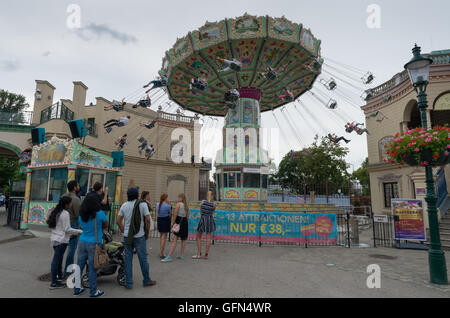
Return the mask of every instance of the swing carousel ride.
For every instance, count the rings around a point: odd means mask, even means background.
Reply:
[[[224,117],[224,127],[223,150],[219,151],[216,160],[216,171],[219,200],[230,201],[263,201],[267,200],[268,152],[260,148],[261,113],[271,111],[284,139],[289,144],[284,132],[288,126],[298,137],[299,124],[285,105],[294,103],[294,110],[307,125],[325,135],[328,130],[310,107],[319,105],[332,113],[332,117],[348,132],[359,131],[353,110],[348,113],[330,94],[335,94],[339,100],[361,112],[355,97],[365,99],[370,96],[370,89],[364,88],[375,80],[373,74],[329,59],[321,57],[321,43],[305,26],[290,21],[284,17],[254,16],[246,14],[238,18],[209,23],[177,40],[173,47],[166,52],[158,78],[144,87],[154,85],[145,94],[155,102],[163,98],[161,109],[169,112],[174,106],[178,113],[188,111],[198,114],[206,126],[218,122],[217,117]],[[244,140],[238,140],[237,135],[227,133],[227,128],[242,128]],[[282,126],[274,113],[279,108],[287,125]],[[337,143],[343,139],[329,133],[329,138]],[[248,128],[254,128],[255,134],[247,133]],[[155,101],[155,96],[162,91]],[[307,102],[303,96],[309,97]]]

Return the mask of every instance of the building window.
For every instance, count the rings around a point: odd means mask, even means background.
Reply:
[[[94,137],[97,137],[97,126],[95,122],[95,118],[89,118],[84,120],[87,133],[87,135]]]
[[[263,189],[267,189],[268,187],[268,175],[262,175],[262,187]]]
[[[80,196],[83,197],[87,195],[88,189],[89,176],[90,170],[88,169],[77,168],[76,171],[75,176],[75,180],[79,183],[81,191],[80,192]]]
[[[56,168],[54,169],[44,169],[36,170],[32,171],[31,178],[31,201],[39,201],[58,202],[60,198],[67,190],[67,184],[68,172],[67,168]]]
[[[49,169],[43,169],[39,170],[33,170],[31,174],[31,201],[47,201],[47,196],[49,176]]]
[[[114,202],[115,197],[116,183],[116,172],[107,172],[106,174],[105,183],[105,187],[106,185],[109,189],[108,190],[108,195],[111,200],[110,201]]]
[[[48,201],[51,202],[58,202],[60,198],[63,194],[67,192],[67,184],[68,172],[67,168],[59,168],[57,169],[51,169],[50,178],[49,188]]]
[[[260,174],[244,174],[244,188],[260,188]]]
[[[231,173],[229,174],[228,183],[228,187],[232,188],[236,187],[236,175],[235,173]]]
[[[392,199],[400,198],[399,197],[398,184],[397,182],[394,182],[390,183],[383,183],[384,195],[384,200],[385,208],[391,208],[391,203]]]
[[[224,188],[227,188],[228,186],[228,174],[224,173],[226,174],[223,174],[224,182],[223,180],[224,184]]]

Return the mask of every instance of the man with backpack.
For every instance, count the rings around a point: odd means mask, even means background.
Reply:
[[[150,215],[146,201],[139,200],[139,187],[131,188],[127,191],[128,201],[122,205],[118,214],[117,223],[120,229],[124,234],[125,256],[125,261],[126,289],[132,289],[133,285],[132,269],[133,251],[135,248],[138,256],[143,277],[143,287],[154,286],[157,282],[150,279],[148,258],[147,249],[147,241],[149,237],[150,227]]]

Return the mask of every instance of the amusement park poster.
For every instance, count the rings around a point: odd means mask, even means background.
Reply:
[[[397,200],[392,200],[392,208],[394,219],[394,224],[395,240],[426,241],[426,234],[424,216],[423,201],[421,200],[395,199]]]
[[[216,211],[215,216],[216,230],[213,234],[213,239],[216,240],[234,241],[239,242],[245,241],[252,242],[274,242],[287,243],[333,245],[337,243],[338,233],[337,229],[336,214],[319,214],[295,213],[248,211]],[[190,237],[195,237],[197,230],[197,226],[200,216],[199,210],[191,210],[189,220],[189,233]]]

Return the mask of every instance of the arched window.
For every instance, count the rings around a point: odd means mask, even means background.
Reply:
[[[433,108],[430,115],[431,115],[431,119],[433,126],[442,126],[450,123],[450,90],[439,95],[436,99],[434,103]]]
[[[413,99],[408,102],[405,108],[403,117],[403,121],[407,123],[408,129],[413,129],[421,127],[421,119],[420,112],[418,108],[418,105],[417,100]]]

